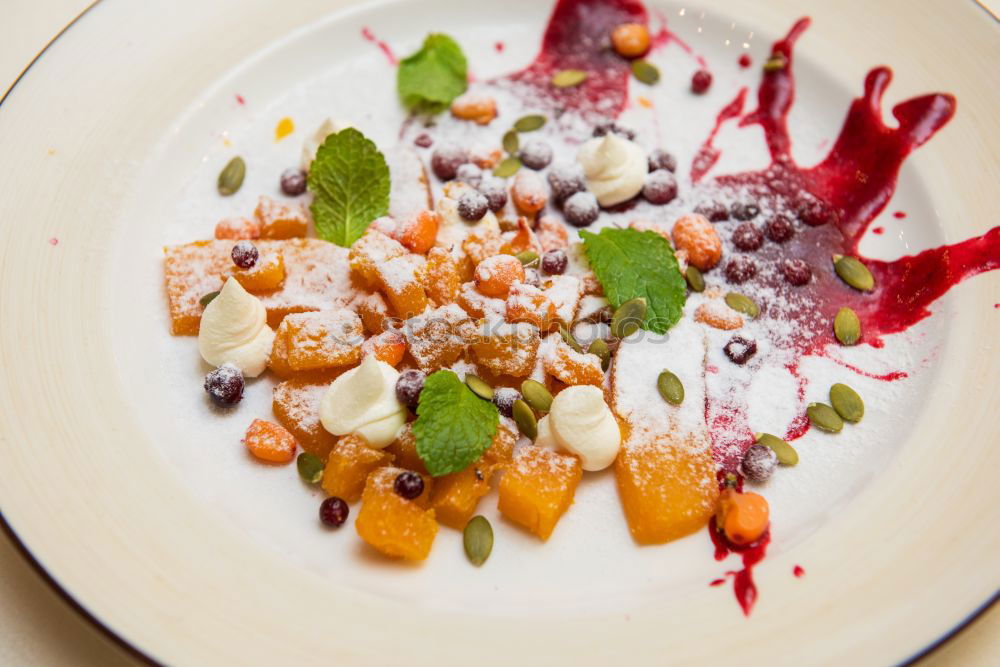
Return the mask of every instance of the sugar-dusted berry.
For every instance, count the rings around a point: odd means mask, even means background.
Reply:
[[[475,271],[475,281],[477,290],[482,294],[493,297],[505,297],[514,283],[524,281],[524,268],[520,261],[510,255],[495,255],[484,260],[477,265]]]
[[[747,256],[741,255],[737,255],[729,260],[726,265],[724,273],[727,281],[733,284],[741,284],[755,276],[757,272],[757,266],[755,262]]]
[[[419,370],[413,369],[404,370],[399,376],[395,388],[397,400],[415,413],[419,402],[419,396],[422,391],[426,377],[425,373]]]
[[[563,204],[563,211],[566,221],[570,224],[576,227],[585,227],[596,221],[599,215],[599,205],[597,199],[592,193],[586,191],[582,191],[574,194],[567,199]]]
[[[740,250],[749,252],[757,250],[763,245],[764,239],[763,234],[758,227],[749,222],[744,222],[736,227],[733,232],[731,239],[734,245]]]
[[[245,384],[244,378],[240,369],[231,364],[227,364],[208,373],[204,382],[204,388],[211,398],[220,406],[233,406],[242,400]]]

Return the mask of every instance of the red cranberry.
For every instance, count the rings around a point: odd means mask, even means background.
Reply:
[[[477,187],[478,191],[486,197],[489,209],[495,213],[503,209],[507,202],[508,198],[506,187],[503,181],[499,179],[491,177],[482,181]]]
[[[781,266],[782,273],[786,281],[792,285],[797,286],[801,286],[807,284],[811,278],[811,268],[803,259],[786,259]]]
[[[609,133],[613,133],[623,137],[629,140],[634,140],[636,135],[634,131],[619,125],[613,122],[607,122],[596,125],[592,136],[597,137],[605,136]]]
[[[249,241],[245,240],[240,240],[233,247],[231,253],[232,260],[237,267],[244,269],[250,269],[255,265],[259,258],[259,252],[255,245]]]
[[[462,165],[469,162],[468,152],[456,143],[446,143],[439,146],[432,154],[431,163],[432,169],[436,176],[443,181],[450,181],[456,177],[458,168]]]
[[[553,166],[548,173],[547,179],[551,189],[553,198],[560,205],[574,194],[586,190],[585,178],[582,167],[576,163],[561,163]]]
[[[648,168],[650,172],[662,169],[664,169],[670,172],[675,172],[677,164],[675,157],[672,154],[661,148],[656,148],[648,154]]]
[[[541,281],[540,276],[537,270],[533,268],[526,268],[525,271],[525,275],[524,284],[533,286],[534,287],[540,287]]]
[[[789,240],[794,234],[794,229],[793,225],[789,219],[782,215],[775,215],[765,224],[765,235],[772,241],[778,243],[783,243]]]
[[[541,267],[542,271],[549,275],[561,275],[568,269],[568,257],[565,251],[561,249],[553,249],[545,253],[541,260]]]
[[[599,214],[599,206],[596,198],[592,193],[584,191],[585,192],[578,192],[567,199],[563,205],[563,211],[566,221],[570,224],[577,227],[584,227],[589,225],[597,219]]]
[[[240,369],[231,364],[227,364],[208,373],[205,378],[204,388],[215,403],[221,406],[231,406],[240,402],[243,396],[245,385],[244,377]]]
[[[338,497],[334,496],[325,499],[321,504],[319,510],[319,516],[322,523],[331,527],[339,527],[345,523],[349,514],[349,507],[345,501]]]
[[[422,371],[411,369],[402,372],[398,377],[395,388],[397,398],[399,402],[406,406],[415,413],[419,402],[419,397],[422,390],[426,376]]]
[[[494,390],[493,402],[496,406],[501,414],[509,418],[512,417],[513,404],[517,400],[521,399],[521,394],[513,388],[502,387]]]
[[[677,181],[673,174],[665,169],[659,169],[649,173],[642,190],[643,197],[652,204],[660,205],[669,203],[677,196],[678,190]]]
[[[525,144],[519,152],[519,156],[523,165],[534,170],[540,170],[545,168],[551,163],[553,155],[553,151],[549,144],[543,141],[534,140]]]
[[[743,283],[756,275],[757,269],[756,263],[748,257],[741,255],[737,255],[728,261],[724,271],[726,278],[730,283],[737,284]]]
[[[459,166],[456,172],[456,179],[473,187],[477,187],[482,182],[482,170],[476,165],[472,163],[467,163]]]
[[[408,471],[404,471],[397,476],[393,484],[395,492],[404,499],[411,500],[415,499],[423,493],[424,487],[424,482],[421,476],[414,472]]]
[[[712,75],[707,69],[700,69],[694,73],[691,80],[691,90],[696,94],[703,94],[708,90],[712,82]]]
[[[754,444],[745,452],[741,464],[741,471],[748,480],[755,483],[764,483],[771,477],[778,465],[778,461],[776,453],[768,447],[758,444]]]
[[[731,207],[731,216],[737,220],[746,221],[751,220],[759,214],[760,210],[756,204],[745,202],[736,202]]]
[[[428,133],[422,133],[414,139],[414,144],[422,148],[426,148],[430,147],[433,143],[433,139]]]
[[[470,190],[463,193],[458,200],[457,208],[459,213],[462,218],[468,221],[479,221],[484,217],[489,207],[489,202],[486,196],[475,190]]]
[[[740,250],[749,252],[757,250],[762,246],[764,239],[762,232],[754,225],[748,222],[744,222],[737,226],[734,231],[731,238],[734,245]]]
[[[280,175],[280,188],[285,195],[292,196],[298,196],[304,193],[307,187],[307,176],[305,171],[295,168],[288,168]]]
[[[835,217],[835,211],[823,201],[813,199],[803,204],[799,207],[798,216],[801,221],[806,224],[814,227],[821,226],[834,221]]]
[[[744,338],[740,336],[733,336],[723,348],[725,354],[732,362],[738,365],[743,365],[757,352],[757,346],[755,341]]]
[[[710,202],[701,204],[694,209],[695,213],[702,215],[711,222],[718,222],[727,220],[729,217],[728,209],[720,202]]]

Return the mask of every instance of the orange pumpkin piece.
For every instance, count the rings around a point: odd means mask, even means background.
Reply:
[[[426,312],[405,322],[403,332],[406,337],[409,352],[423,371],[431,372],[452,364],[459,359],[476,336],[476,325],[462,308],[455,303],[426,311]]]
[[[243,269],[233,265],[226,272],[223,276],[223,282],[230,276],[234,278],[249,292],[262,292],[275,290],[280,288],[285,278],[285,266],[282,253],[278,247],[269,247],[262,250],[256,263],[250,269]]]
[[[422,508],[419,501],[428,494],[430,485],[425,482],[425,493],[415,501],[407,500],[395,493],[393,486],[396,476],[404,470],[400,468],[386,467],[373,472],[365,483],[361,506],[355,524],[359,536],[368,544],[385,555],[416,561],[425,559],[431,550],[438,528],[434,510]]]
[[[220,290],[222,286],[221,274],[233,263],[230,254],[233,244],[228,241],[200,241],[182,245],[164,247],[164,274],[171,325],[171,334],[176,335],[198,335],[201,315],[204,309],[199,300],[211,292]]]
[[[446,248],[437,247],[430,250],[427,254],[427,260],[419,273],[419,277],[429,298],[437,305],[446,305],[455,301],[459,292],[461,281],[458,265],[452,257],[450,252]]]
[[[457,530],[463,530],[466,524],[475,512],[481,498],[489,492],[489,482],[494,470],[494,464],[480,460],[461,471],[436,478],[431,499],[431,507],[435,510],[437,521]]]
[[[460,306],[473,317],[480,318],[491,316],[504,316],[506,309],[506,303],[504,299],[486,296],[477,291],[474,281],[462,283],[460,287],[457,301]]]
[[[441,221],[439,215],[431,210],[423,210],[408,218],[399,222],[396,239],[405,247],[412,252],[419,254],[427,253],[434,245]]]
[[[398,331],[386,331],[368,339],[361,346],[362,355],[374,354],[376,358],[394,367],[398,365],[402,360],[406,351],[406,344],[405,339]]]
[[[539,218],[536,234],[537,239],[544,252],[556,249],[563,249],[567,248],[569,244],[567,230],[565,225],[557,219],[551,216],[544,215]]]
[[[462,250],[473,267],[485,260],[500,253],[503,242],[498,231],[492,227],[483,229],[477,229],[469,233],[462,242]]]
[[[351,246],[349,253],[350,270],[357,279],[371,289],[377,289],[379,285],[377,267],[388,260],[405,255],[407,251],[405,247],[397,241],[374,229],[370,229]]]
[[[276,201],[266,196],[261,196],[254,214],[259,225],[261,238],[280,240],[305,237],[307,233],[309,219],[305,207],[300,204],[287,205]]]
[[[426,293],[418,278],[418,271],[424,262],[420,255],[411,254],[391,259],[381,264],[376,267],[381,290],[386,297],[395,315],[402,319],[407,319],[423,312],[428,307],[428,301]]]
[[[290,314],[284,318],[276,333],[276,338],[284,337],[288,367],[293,371],[306,371],[331,368],[356,364],[362,359],[361,347],[364,340],[361,318],[352,311],[342,309],[304,313]]]
[[[498,375],[508,375],[514,377],[524,377],[530,374],[534,368],[540,341],[540,335],[537,328],[527,323],[509,323],[499,319],[488,319],[483,322],[479,336],[471,347],[477,362],[492,373]]]
[[[511,288],[506,303],[506,319],[511,322],[526,322],[535,326],[545,332],[552,330],[558,323],[556,308],[550,299],[539,288],[523,283],[515,283]]]
[[[255,419],[247,430],[244,437],[243,442],[251,454],[259,460],[270,463],[286,464],[294,459],[297,446],[296,438],[287,430],[278,424],[260,419]]]
[[[557,332],[547,337],[542,347],[541,356],[543,367],[546,373],[567,385],[592,385],[600,387],[604,385],[604,373],[601,367],[601,361],[596,355],[577,352],[570,347]]]
[[[480,125],[488,125],[497,115],[497,106],[494,98],[480,93],[468,92],[453,100],[450,109],[453,116],[460,119],[473,121]]]
[[[371,448],[363,437],[350,434],[339,439],[329,454],[321,482],[322,489],[329,495],[340,497],[349,503],[361,498],[367,477],[376,469],[392,464],[393,456],[383,450]]]
[[[357,301],[357,312],[361,319],[365,333],[371,335],[375,335],[380,333],[385,330],[388,318],[390,317],[388,307],[382,295],[378,293],[373,293],[365,296]]]
[[[573,322],[584,292],[583,282],[575,276],[565,275],[548,276],[543,282],[541,286],[545,294],[555,306],[558,318],[567,324]]]
[[[244,218],[228,218],[222,220],[216,224],[214,232],[215,238],[221,240],[253,240],[260,238],[260,225],[255,220],[251,220]]]
[[[412,429],[412,423],[408,423],[400,431],[395,441],[383,450],[395,456],[395,464],[399,467],[426,475],[427,471],[425,466],[416,449],[416,439]]]
[[[508,519],[522,526],[545,541],[550,536],[557,522],[573,502],[575,491],[582,476],[581,462],[575,456],[565,455],[546,448],[527,446],[518,450],[510,467],[506,469],[500,480],[498,509]]]
[[[537,252],[541,252],[541,246],[531,229],[526,218],[522,216],[518,216],[515,229],[509,232],[506,232],[501,235],[504,241],[500,251],[505,254],[515,255],[521,252],[529,250]]]
[[[325,461],[339,438],[324,429],[320,421],[320,407],[322,399],[328,388],[329,382],[318,383],[305,379],[292,379],[278,384],[274,387],[272,397],[272,410],[279,423],[295,437],[304,451],[312,454]]]
[[[513,421],[505,417],[501,417],[498,426],[497,431],[489,448],[484,452],[483,457],[485,461],[500,465],[505,465],[511,463],[513,456],[513,450],[518,438],[518,434]]]

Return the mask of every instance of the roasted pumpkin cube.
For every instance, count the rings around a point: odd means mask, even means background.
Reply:
[[[204,308],[200,303],[201,298],[212,292],[219,291],[222,286],[222,274],[233,262],[228,254],[233,244],[227,241],[200,241],[182,245],[164,247],[165,258],[164,263],[165,282],[171,325],[172,335],[197,335],[201,316]]]
[[[438,521],[454,529],[462,530],[473,515],[481,498],[489,492],[489,482],[496,465],[481,459],[461,471],[435,478],[434,490],[431,496],[431,506],[435,511]]]
[[[469,233],[462,243],[462,249],[474,267],[488,258],[500,254],[503,242],[497,229],[488,228],[475,230]]]
[[[430,250],[427,254],[427,260],[419,272],[419,277],[428,297],[437,305],[445,305],[453,302],[457,299],[461,281],[458,265],[446,248],[437,247]]]
[[[353,365],[361,360],[364,339],[361,318],[349,309],[333,310],[291,314],[285,317],[276,333],[276,339],[283,336],[288,367],[293,371],[307,371]]]
[[[477,362],[494,374],[516,377],[524,377],[530,374],[534,368],[540,340],[538,328],[526,323],[509,323],[499,319],[486,319],[483,323],[478,337],[471,347]]]
[[[361,282],[371,289],[377,289],[379,285],[377,267],[387,261],[407,254],[407,249],[397,241],[375,229],[370,229],[351,246],[349,253],[350,268],[352,273]]]
[[[396,476],[404,470],[400,468],[386,467],[373,472],[365,483],[361,506],[356,520],[355,527],[360,537],[371,546],[385,555],[417,561],[425,559],[429,553],[438,529],[434,509],[425,509],[416,501],[406,500],[395,492],[393,487]],[[425,496],[430,485],[425,484]]]
[[[427,471],[425,466],[416,449],[416,439],[412,429],[412,423],[408,423],[399,430],[396,440],[383,450],[395,456],[395,465],[399,467],[426,475]]]
[[[542,290],[555,306],[558,318],[567,324],[574,321],[576,312],[583,296],[583,284],[579,278],[569,275],[555,275],[547,278],[541,283]]]
[[[378,359],[394,367],[402,361],[406,351],[406,341],[402,334],[396,331],[386,331],[368,339],[361,345],[362,355],[372,354]]]
[[[506,303],[506,319],[511,322],[525,322],[533,325],[543,332],[547,332],[553,329],[559,323],[555,306],[542,290],[534,286],[522,283],[512,284]]]
[[[378,265],[376,269],[381,289],[396,316],[402,319],[407,319],[420,314],[428,307],[428,300],[423,286],[419,281],[417,273],[425,260],[420,256],[411,254],[392,259]]]
[[[600,387],[604,382],[604,375],[599,358],[593,354],[577,352],[570,347],[557,332],[547,337],[542,346],[540,355],[545,372],[566,385],[579,385],[588,384]]]
[[[509,418],[501,417],[498,426],[497,431],[489,448],[484,452],[483,456],[485,460],[499,465],[509,464],[512,460],[514,447],[518,438],[518,433],[516,429],[516,425]]]
[[[377,469],[392,464],[393,456],[383,450],[371,448],[363,437],[350,434],[339,439],[329,454],[321,483],[323,490],[331,496],[337,496],[349,502],[353,502],[361,497],[368,476]]]
[[[261,238],[279,240],[304,237],[307,235],[309,218],[304,206],[300,204],[284,204],[276,201],[266,196],[261,196],[254,214],[259,225]]]
[[[422,254],[428,252],[434,245],[441,220],[438,214],[431,210],[422,210],[406,217],[399,221],[396,237],[398,241],[412,252]]]
[[[260,225],[254,220],[250,220],[246,218],[226,218],[217,223],[215,228],[214,235],[216,239],[223,240],[253,240],[260,238]]]
[[[506,303],[504,299],[483,295],[476,288],[475,282],[470,281],[461,284],[457,301],[460,306],[473,317],[480,318],[495,316],[504,316],[506,309]]]
[[[285,266],[282,252],[278,246],[269,246],[262,250],[256,263],[249,269],[240,268],[234,265],[223,274],[223,282],[230,276],[234,278],[249,292],[263,292],[275,290],[280,288],[285,278]]]
[[[427,372],[431,372],[452,364],[459,359],[476,335],[476,325],[461,307],[455,304],[449,304],[426,312],[405,322],[403,326],[403,332],[406,337],[409,351],[421,369]]]
[[[511,465],[506,469],[500,480],[498,509],[508,519],[522,526],[544,540],[550,536],[557,522],[573,502],[575,491],[582,476],[581,462],[574,456],[562,454],[549,449],[529,445],[518,450]]]
[[[388,306],[380,293],[374,293],[366,296],[358,301],[357,306],[357,311],[362,321],[365,332],[370,335],[376,335],[382,333],[385,329],[390,316]]]
[[[303,450],[325,460],[336,443],[338,438],[324,429],[320,421],[320,407],[322,399],[328,387],[328,383],[317,383],[306,380],[293,379],[277,384],[273,391],[272,409],[279,423],[297,439]]]

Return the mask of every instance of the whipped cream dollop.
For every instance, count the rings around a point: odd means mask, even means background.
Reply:
[[[338,133],[343,130],[353,126],[346,122],[334,120],[330,118],[326,118],[312,135],[308,136],[305,141],[303,147],[300,162],[300,168],[304,171],[308,172],[319,148],[328,136]]]
[[[237,366],[247,377],[256,377],[265,370],[275,334],[267,324],[267,312],[260,300],[246,291],[236,279],[229,278],[216,298],[211,301],[205,309],[200,324],[198,340],[200,354],[206,362],[218,368],[228,363]]]
[[[539,446],[565,450],[578,456],[581,460],[583,469],[589,471],[597,471],[608,467],[614,462],[621,445],[621,434],[617,421],[606,403],[601,388],[589,385],[570,386],[558,394],[552,404],[550,413],[539,421],[535,444]]]
[[[395,388],[399,373],[389,364],[368,354],[359,366],[338,376],[326,391],[320,406],[320,420],[326,430],[335,435],[346,435],[351,433],[364,437],[371,447],[381,449],[392,443],[400,428],[406,423],[406,408],[397,400]]]
[[[607,207],[624,202],[634,197],[642,190],[648,171],[648,162],[644,151],[639,145],[614,133],[609,133],[604,136],[592,139],[583,144],[577,154],[577,161],[583,168],[588,188],[595,196],[602,207]]]

